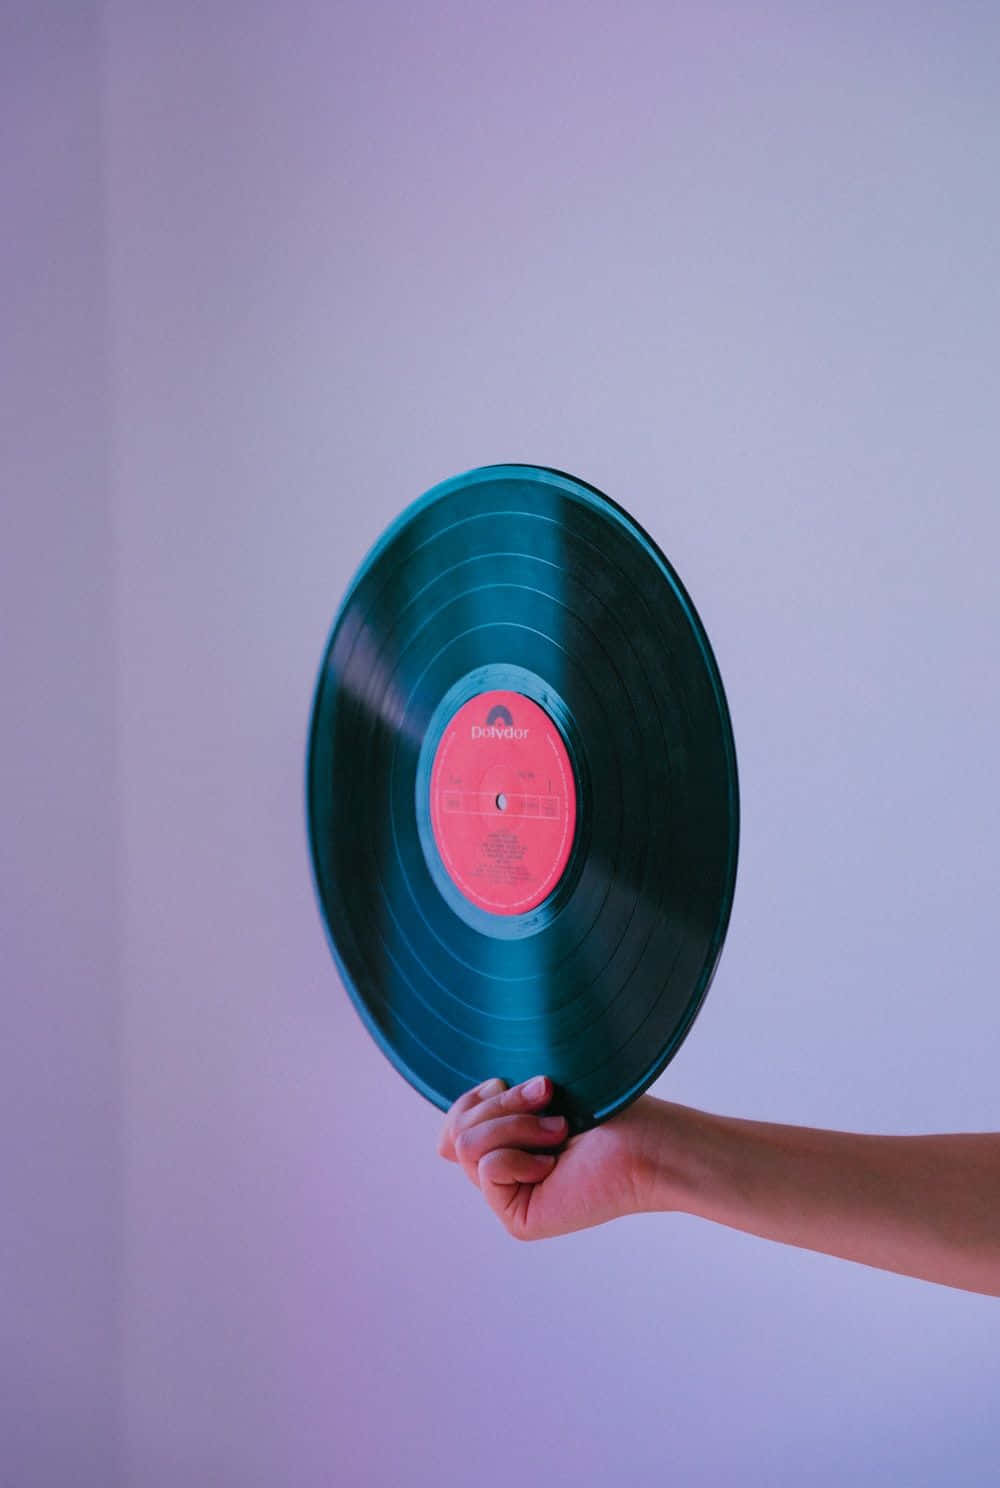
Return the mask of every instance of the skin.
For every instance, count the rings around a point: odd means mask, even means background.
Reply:
[[[553,1091],[550,1079],[542,1075],[513,1088],[496,1078],[459,1097],[447,1114],[439,1144],[440,1156],[459,1165],[513,1237],[530,1241],[573,1232],[630,1214],[661,1211],[687,1212],[762,1237],[970,1291],[1000,1296],[1000,1133],[903,1136],[864,1135],[748,1121],[716,1116],[644,1095],[611,1121],[568,1139],[565,1121],[544,1116]]]

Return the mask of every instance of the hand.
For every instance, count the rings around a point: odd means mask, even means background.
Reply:
[[[459,1097],[447,1114],[438,1149],[441,1156],[459,1164],[513,1237],[523,1240],[541,1239],[582,1229],[645,1208],[642,1177],[651,1128],[663,1103],[645,1095],[607,1123],[568,1138],[565,1118],[543,1116],[552,1095],[552,1081],[546,1077],[538,1077],[508,1090],[501,1079],[493,1079]],[[557,1154],[536,1150],[560,1148]]]

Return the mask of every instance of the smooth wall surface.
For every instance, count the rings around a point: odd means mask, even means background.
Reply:
[[[0,243],[0,1031],[0,1484],[7,1488],[113,1485],[119,1481],[120,1307],[124,1221],[122,1206],[114,695],[115,673],[108,440],[109,429],[105,234],[100,119],[101,57],[97,7],[36,1],[4,7],[0,20],[0,177],[4,212]]]
[[[102,550],[116,577],[117,805],[121,846],[122,1480],[130,1485],[443,1485],[658,1480],[697,1485],[988,1484],[999,1453],[997,1304],[669,1216],[648,1216],[530,1248],[509,1240],[462,1177],[434,1155],[439,1116],[400,1080],[367,1037],[336,978],[311,895],[302,808],[303,753],[312,687],[333,611],[365,551],[402,506],[440,478],[496,459],[550,463],[588,479],[632,510],[674,561],[709,629],[733,707],[744,811],[740,876],[729,941],[707,1005],[658,1092],[732,1114],[878,1131],[998,1128],[994,931],[998,857],[997,334],[1000,26],[989,7],[479,5],[106,3],[102,18],[113,542]]]

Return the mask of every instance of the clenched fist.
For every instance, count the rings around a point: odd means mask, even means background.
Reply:
[[[544,1114],[553,1094],[550,1078],[539,1076],[509,1089],[500,1078],[492,1079],[461,1096],[448,1111],[439,1144],[440,1155],[459,1164],[513,1237],[523,1240],[541,1239],[582,1229],[646,1208],[644,1180],[658,1101],[645,1096],[605,1124],[569,1138],[566,1118]]]

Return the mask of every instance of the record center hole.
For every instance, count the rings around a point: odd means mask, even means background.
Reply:
[[[496,805],[499,811],[504,812],[507,807],[507,799],[504,793],[502,792],[496,796]]]

